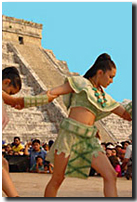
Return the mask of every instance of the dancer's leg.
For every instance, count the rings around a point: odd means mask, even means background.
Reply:
[[[9,171],[9,164],[7,160],[3,157],[2,158],[2,166],[8,173]]]
[[[64,176],[65,172],[69,157],[67,158],[65,158],[65,154],[63,153],[62,153],[59,155],[58,156],[55,152],[54,168],[54,170],[52,176],[52,177],[47,186],[46,187],[44,197],[56,197],[57,193],[58,190],[60,186],[64,179]]]
[[[18,197],[18,194],[10,177],[9,172],[5,169],[3,167],[2,172],[2,189],[8,197]]]
[[[103,178],[104,182],[104,193],[105,197],[117,197],[116,180],[116,173],[109,160],[107,156],[101,152],[99,152],[99,156],[97,157],[93,157],[92,163],[91,166],[98,172],[96,173],[100,173]]]

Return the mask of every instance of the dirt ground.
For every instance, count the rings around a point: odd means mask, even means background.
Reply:
[[[86,180],[84,179],[70,178],[66,178],[63,183],[58,193],[58,197],[103,197],[103,181],[102,177],[96,176],[94,177],[90,177]],[[46,174],[28,173],[10,173],[12,179],[16,187],[18,192],[21,197],[43,197],[45,187],[49,180],[51,176],[50,174]],[[132,180],[128,180],[125,178],[118,178],[117,181],[117,185],[118,193],[119,197],[132,197]],[[6,196],[3,192],[1,196],[6,197]]]

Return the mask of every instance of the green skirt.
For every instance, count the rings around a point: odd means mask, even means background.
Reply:
[[[60,127],[59,134],[57,138],[46,157],[46,161],[47,160],[54,164],[54,156],[56,149],[58,155],[62,153],[62,151],[65,155],[65,159],[69,156],[70,156],[66,170],[65,175],[71,177],[86,178],[90,175],[89,174],[91,167],[92,158],[93,156],[97,157],[99,151],[104,152],[104,151],[99,143],[98,139],[96,138],[97,128],[94,126],[89,126],[78,122],[74,120],[69,118],[66,118],[61,122]]]

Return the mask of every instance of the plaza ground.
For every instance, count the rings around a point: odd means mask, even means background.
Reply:
[[[71,178],[66,178],[63,183],[58,193],[58,197],[103,197],[103,181],[102,177],[98,176],[94,176],[96,177],[89,177],[86,181],[85,179]],[[27,173],[10,173],[12,179],[16,187],[18,192],[21,197],[43,197],[44,192],[46,184],[47,184],[51,176],[51,174],[47,174]],[[117,178],[117,185],[118,193],[119,197],[132,197],[132,180],[127,180],[127,179],[123,177],[121,178]],[[2,193],[2,196],[5,197],[5,193]]]

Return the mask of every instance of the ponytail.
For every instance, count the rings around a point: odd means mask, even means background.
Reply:
[[[93,65],[93,67],[92,65],[88,71],[87,71],[83,77],[88,79],[93,77],[95,74],[96,76],[96,74],[99,69],[103,70],[104,74],[107,70],[111,70],[112,68],[116,68],[116,67],[115,63],[111,60],[111,58],[108,54],[104,53],[102,54],[98,57]]]

